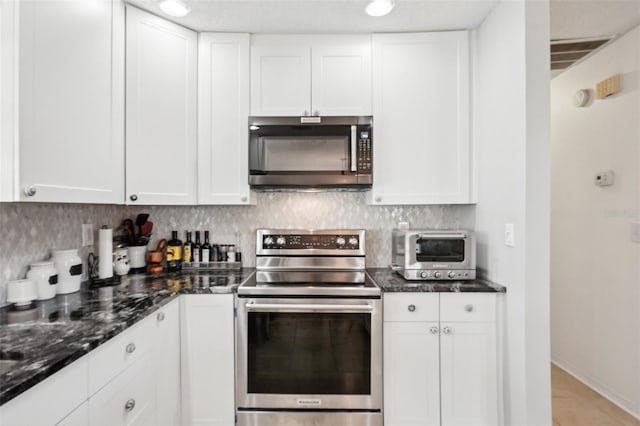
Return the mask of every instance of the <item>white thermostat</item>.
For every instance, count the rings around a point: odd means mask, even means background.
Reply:
[[[614,179],[614,173],[611,169],[607,171],[601,172],[596,174],[595,178],[595,182],[596,186],[609,186],[613,185]]]

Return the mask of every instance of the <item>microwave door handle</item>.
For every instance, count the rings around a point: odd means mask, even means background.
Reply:
[[[423,239],[435,238],[438,239],[465,239],[468,237],[466,234],[460,233],[456,233],[458,234],[422,234],[418,235],[418,238]]]
[[[357,172],[357,126],[352,124],[351,129],[351,137],[350,141],[351,153],[351,171],[353,172]]]

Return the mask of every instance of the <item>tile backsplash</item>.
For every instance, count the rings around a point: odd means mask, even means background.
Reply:
[[[24,277],[30,262],[49,258],[51,249],[80,248],[81,244],[81,223],[92,223],[94,227],[97,248],[97,230],[102,224],[114,228],[125,218],[135,219],[137,213],[147,212],[154,225],[151,247],[162,238],[169,238],[171,230],[178,230],[183,241],[186,230],[210,230],[211,242],[236,244],[235,232],[240,232],[244,266],[255,266],[255,232],[256,228],[362,228],[366,230],[367,254],[367,266],[387,266],[391,253],[390,231],[401,221],[407,221],[415,228],[456,228],[462,226],[468,206],[371,206],[366,204],[366,193],[336,192],[312,193],[273,193],[257,193],[257,204],[253,206],[138,206],[0,203],[0,306],[6,302],[6,282]],[[94,247],[81,248],[81,255],[86,256]]]

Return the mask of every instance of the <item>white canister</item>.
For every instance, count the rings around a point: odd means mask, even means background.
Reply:
[[[58,276],[56,268],[53,261],[44,261],[42,262],[35,262],[30,264],[30,268],[27,273],[27,277],[35,282],[37,289],[39,301],[53,298],[56,294],[58,285]]]
[[[76,249],[71,249],[69,250],[56,250],[52,251],[52,258],[58,273],[58,281],[57,294],[67,294],[79,291],[80,287],[82,271],[82,261]]]

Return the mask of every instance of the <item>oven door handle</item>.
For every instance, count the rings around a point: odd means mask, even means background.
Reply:
[[[245,306],[247,311],[289,312],[346,312],[373,312],[373,307],[369,305],[330,304],[271,304],[273,303],[265,304],[248,302]]]
[[[418,235],[418,238],[423,239],[428,239],[432,238],[439,239],[464,239],[468,238],[468,235],[463,233],[445,234],[439,234],[436,233],[432,234],[422,234]]]

